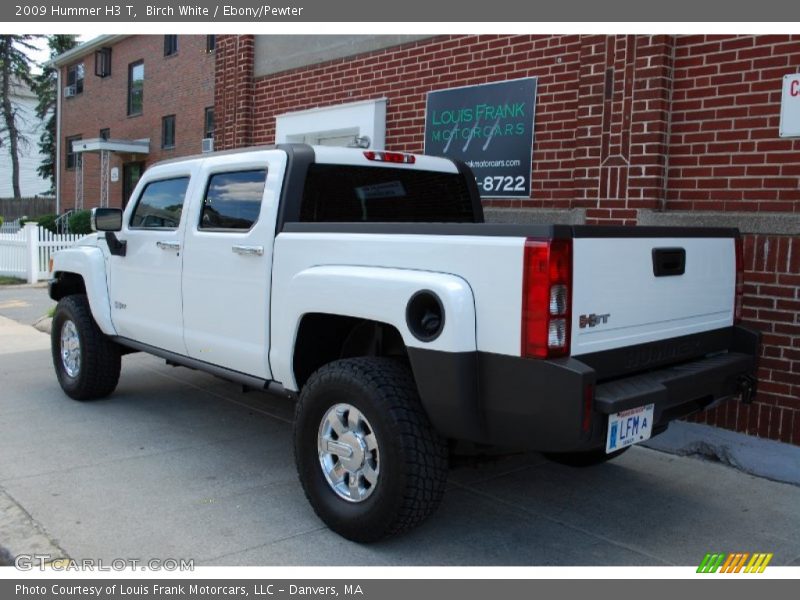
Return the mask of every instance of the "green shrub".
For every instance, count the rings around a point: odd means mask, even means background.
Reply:
[[[90,223],[90,217],[91,211],[87,210],[77,211],[70,215],[68,220],[70,233],[82,235],[92,233]]]
[[[57,234],[55,221],[58,216],[59,215],[53,214],[38,216],[35,220],[39,225],[39,226],[52,232]]]
[[[1,215],[0,217],[0,226],[2,226],[4,222],[4,219]]]

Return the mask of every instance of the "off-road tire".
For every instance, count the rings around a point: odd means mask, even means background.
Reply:
[[[444,494],[448,469],[448,451],[446,442],[432,427],[420,402],[416,386],[409,369],[397,361],[385,358],[363,357],[340,360],[326,365],[313,374],[304,387],[297,405],[294,429],[294,446],[297,471],[306,495],[315,512],[329,528],[350,540],[365,543],[403,532],[417,526],[437,509]],[[381,461],[379,478],[371,495],[359,502],[350,502],[338,496],[326,479],[320,463],[318,442],[321,421],[330,407],[345,402],[358,409],[368,421],[377,439]]]
[[[111,394],[117,386],[121,370],[120,347],[101,332],[93,318],[87,297],[83,295],[70,295],[61,299],[56,308],[52,322],[51,337],[51,346],[53,363],[59,383],[66,394],[76,400],[89,400],[102,398]],[[66,371],[61,355],[61,334],[66,320],[74,323],[80,343],[80,368],[74,377]]]

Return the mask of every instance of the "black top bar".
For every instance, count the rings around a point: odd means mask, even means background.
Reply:
[[[344,233],[398,235],[455,235],[460,236],[523,237],[550,239],[595,238],[735,238],[739,235],[738,229],[732,228],[670,227],[541,225],[534,224],[452,223],[410,223],[342,222],[285,222],[281,231],[289,233]]]

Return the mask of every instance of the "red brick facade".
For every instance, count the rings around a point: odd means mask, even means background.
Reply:
[[[254,44],[252,36],[219,36],[215,104],[218,117],[217,148],[228,148],[275,142],[276,115],[310,108],[387,97],[386,146],[391,149],[420,152],[423,148],[425,102],[427,91],[529,76],[538,77],[531,199],[484,201],[490,207],[549,209],[585,209],[587,222],[603,224],[637,224],[642,209],[667,214],[689,210],[758,215],[777,214],[792,217],[800,212],[800,141],[778,138],[781,77],[800,70],[800,36],[626,36],[444,36],[253,79]],[[745,237],[746,287],[745,318],[764,332],[759,395],[750,407],[729,403],[702,415],[698,420],[759,436],[800,444],[800,242],[796,220],[780,235],[763,227]]]
[[[215,79],[215,111],[219,132],[216,143],[218,148],[233,148],[247,146],[253,144],[254,68],[254,40],[251,36],[220,36],[216,51],[217,65]]]
[[[681,37],[676,49],[669,160],[667,208],[674,209],[800,212],[800,139],[779,139],[778,134],[782,76],[800,70],[800,36],[717,37],[705,36]]]
[[[111,206],[122,206],[122,164],[132,160],[144,160],[148,164],[167,158],[199,153],[203,136],[205,108],[214,106],[215,57],[213,52],[206,52],[206,35],[178,35],[178,53],[164,57],[164,35],[137,35],[124,38],[112,46],[112,75],[103,79],[94,75],[94,54],[90,53],[72,63],[83,62],[85,67],[83,93],[71,98],[62,98],[60,197],[62,210],[75,206],[75,171],[66,169],[66,137],[80,136],[84,139],[98,138],[101,129],[109,128],[111,139],[136,140],[150,138],[150,153],[146,158],[126,155],[112,155],[111,166],[119,168],[120,181],[110,183],[109,200]],[[145,74],[142,113],[136,116],[127,116],[128,65],[143,59]],[[98,154],[86,154],[84,161],[84,208],[99,205],[100,189],[100,163]],[[162,117],[175,114],[176,118],[175,148],[161,149]],[[67,65],[62,70],[62,81],[66,81]]]
[[[745,293],[743,319],[763,332],[762,354],[759,363],[759,391],[755,402],[748,407],[737,403],[728,403],[698,416],[695,420],[751,434],[800,445],[800,236],[748,235],[745,239]]]

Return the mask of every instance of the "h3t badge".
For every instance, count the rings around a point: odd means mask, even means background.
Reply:
[[[594,327],[601,324],[606,324],[610,317],[610,313],[602,314],[595,314],[594,313],[587,315],[579,315],[579,327],[582,329],[588,327]]]

